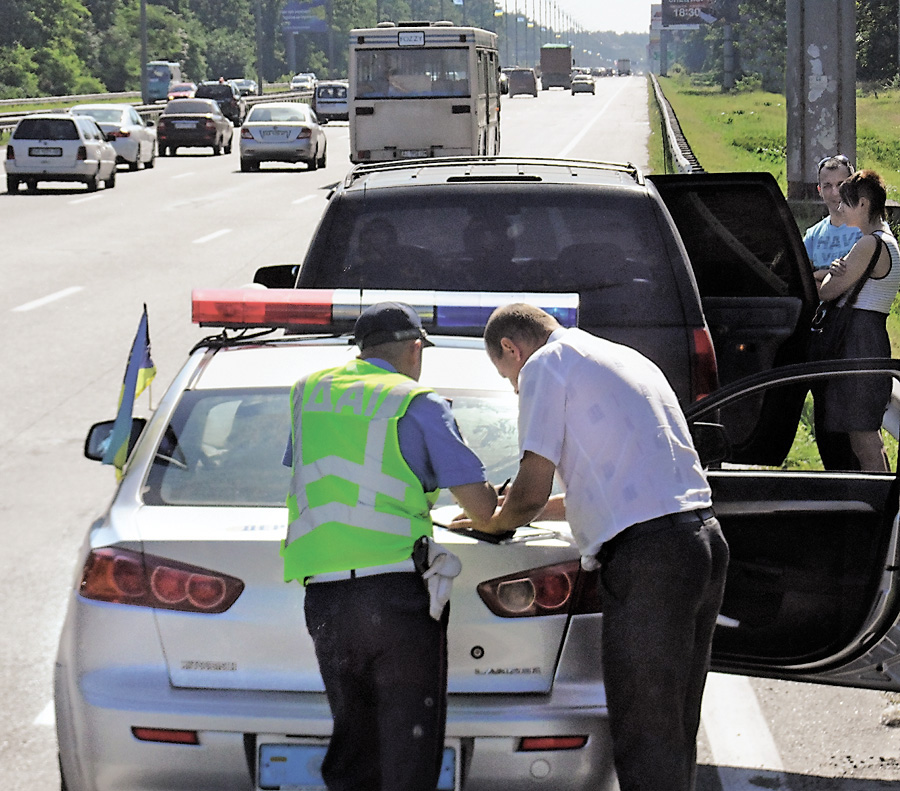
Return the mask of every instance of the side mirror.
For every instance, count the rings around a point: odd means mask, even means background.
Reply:
[[[277,264],[258,268],[255,273],[253,283],[259,284],[269,288],[291,289],[296,287],[296,283],[299,270],[299,266],[295,264]]]
[[[108,447],[115,421],[110,420],[94,424],[89,431],[84,446],[84,454],[86,458],[95,461],[101,461]],[[127,454],[130,455],[147,422],[146,418],[132,418],[131,432],[129,437]]]
[[[729,457],[731,449],[726,430],[723,425],[715,423],[694,422],[690,426],[695,448],[704,468],[719,464]]]

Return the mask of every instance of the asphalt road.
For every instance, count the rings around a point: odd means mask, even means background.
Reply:
[[[0,328],[5,376],[0,381],[0,511],[3,549],[0,553],[0,634],[0,785],[7,791],[58,789],[51,700],[54,653],[68,590],[76,573],[73,559],[89,524],[107,504],[115,484],[112,470],[84,460],[81,446],[90,423],[113,417],[127,357],[143,304],[147,303],[154,362],[159,372],[150,397],[140,397],[137,414],[155,404],[202,331],[190,323],[190,289],[197,287],[231,287],[250,282],[257,266],[301,261],[330,189],[349,170],[347,125],[328,125],[328,167],[309,174],[302,166],[264,166],[261,173],[241,174],[237,155],[214,157],[206,149],[186,150],[176,158],[158,158],[156,169],[134,173],[121,168],[115,189],[89,194],[80,186],[43,184],[37,194],[0,195],[0,258],[4,287],[0,293]],[[699,746],[701,791],[753,788],[808,790],[873,791],[900,782],[900,732],[880,724],[888,702],[884,694],[727,676],[713,676]],[[646,168],[648,142],[660,143],[648,126],[646,82],[636,77],[598,80],[596,96],[555,91],[503,100],[502,153],[624,160]]]

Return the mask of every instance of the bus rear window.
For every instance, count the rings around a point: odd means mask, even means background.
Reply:
[[[468,67],[468,50],[464,48],[427,48],[412,50],[360,50],[356,51],[356,98],[373,99],[464,97],[470,95]]]

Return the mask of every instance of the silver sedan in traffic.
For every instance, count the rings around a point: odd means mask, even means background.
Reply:
[[[258,170],[261,162],[270,161],[293,163],[305,162],[310,171],[326,165],[326,138],[314,111],[307,104],[286,102],[256,104],[251,110],[241,129],[240,140],[241,171]]]

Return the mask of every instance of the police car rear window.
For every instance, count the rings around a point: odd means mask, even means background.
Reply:
[[[438,188],[371,190],[364,196],[346,194],[327,219],[318,236],[329,242],[311,251],[298,284],[303,287],[406,288],[483,291],[556,292],[578,291],[582,296],[582,317],[592,323],[591,314],[612,326],[653,326],[683,323],[683,314],[670,260],[651,203],[641,191],[574,189],[541,184],[533,189],[503,183],[475,190],[464,185]]]
[[[284,507],[289,483],[290,469],[282,464],[290,433],[289,390],[282,388],[245,388],[222,390],[197,390],[185,392],[170,423],[160,441],[144,487],[144,502],[150,505],[188,506],[235,506]],[[506,394],[457,391],[445,394],[452,402],[454,415],[466,440],[485,465],[490,480],[504,480],[514,475],[518,465],[517,424],[517,405],[512,393]],[[449,505],[454,501],[445,491],[438,504]]]

